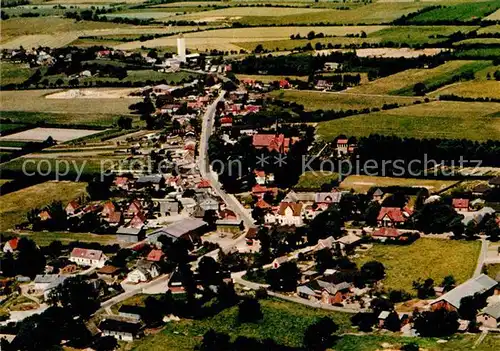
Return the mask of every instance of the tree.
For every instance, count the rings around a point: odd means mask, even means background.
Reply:
[[[452,335],[457,331],[459,326],[458,319],[458,314],[454,311],[448,311],[445,309],[439,309],[435,311],[426,311],[414,314],[414,327],[421,337],[440,337]]]
[[[418,343],[414,342],[410,342],[410,343],[405,344],[399,349],[402,351],[419,351],[419,347]]]
[[[93,347],[96,351],[112,351],[116,349],[118,345],[116,338],[112,336],[104,336],[96,340]]]
[[[148,296],[145,301],[145,305],[143,317],[144,321],[147,326],[157,326],[162,321],[163,315],[163,307],[161,302],[152,296]]]
[[[266,279],[269,284],[273,290],[284,291],[295,291],[297,286],[297,282],[300,276],[300,272],[295,262],[284,262],[280,267],[276,269],[272,269],[268,271]]]
[[[117,126],[121,129],[131,129],[132,127],[132,118],[128,117],[120,116],[117,122]]]
[[[304,347],[308,350],[317,351],[324,350],[330,346],[334,340],[333,334],[338,330],[338,326],[334,321],[327,317],[324,317],[319,320],[308,327],[305,332],[304,337],[303,343]]]
[[[425,299],[431,296],[434,296],[434,283],[433,279],[429,278],[424,281],[420,279],[413,281],[412,286],[413,284],[413,289],[417,290],[417,296],[421,299]]]
[[[441,283],[441,288],[442,286],[445,292],[449,291],[455,287],[456,283],[456,281],[453,275],[449,275],[445,277],[444,277],[442,282]]]
[[[315,260],[316,266],[317,271],[321,273],[325,271],[325,270],[333,267],[335,262],[334,261],[332,253],[327,249],[323,249],[316,252],[315,256]]]
[[[416,84],[415,85],[413,89],[414,94],[418,96],[424,96],[427,89],[426,85],[424,83],[420,82]]]
[[[17,258],[15,262],[16,270],[17,274],[28,276],[31,278],[33,278],[38,274],[44,271],[46,262],[43,254],[33,240],[23,237],[19,239],[17,250],[18,250]]]
[[[384,322],[384,328],[391,331],[395,332],[399,331],[401,327],[401,323],[398,314],[394,311],[392,311],[387,317]]]
[[[481,294],[477,293],[475,295],[463,297],[460,301],[460,306],[458,310],[458,313],[461,318],[467,320],[471,320],[469,321],[475,320],[478,310],[482,309],[486,304],[486,300]]]
[[[257,53],[262,53],[264,51],[263,46],[262,44],[259,44],[255,47],[254,52]]]
[[[263,313],[262,315],[261,307],[259,301],[253,298],[246,298],[239,304],[238,315],[238,321],[241,323],[252,323],[257,321],[263,318]]]
[[[200,347],[200,351],[224,351],[230,349],[230,338],[228,334],[215,332],[212,328],[203,335],[203,339]]]
[[[377,261],[369,261],[362,266],[360,271],[362,275],[363,278],[367,280],[372,282],[380,280],[384,278],[385,274],[385,268],[382,263],[381,263]]]
[[[84,280],[84,276],[75,276],[66,279],[63,283],[54,289],[49,294],[49,302],[53,305],[59,305],[71,311],[74,315],[78,315],[84,317],[88,317],[97,310],[99,306],[98,297],[98,293],[93,285]]]
[[[210,285],[217,285],[222,283],[222,277],[220,273],[221,266],[215,260],[215,259],[209,256],[204,256],[200,261],[198,265],[198,272],[200,276],[204,286],[207,287]]]

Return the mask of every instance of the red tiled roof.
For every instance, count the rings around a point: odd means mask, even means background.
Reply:
[[[290,144],[290,138],[285,138],[283,134],[276,135],[272,134],[256,134],[253,136],[252,145],[256,148],[266,148],[270,151],[284,152],[288,152]]]
[[[452,205],[454,208],[465,209],[463,208],[468,209],[469,207],[469,199],[453,199],[452,201]]]
[[[161,260],[164,254],[162,250],[157,249],[153,249],[148,255],[146,259],[149,261],[158,262]]]
[[[19,239],[20,238],[12,238],[14,239],[10,239],[8,242],[9,245],[12,250],[16,250],[18,245]]]
[[[406,219],[403,213],[402,209],[398,208],[390,207],[382,207],[377,218],[378,221],[380,221],[386,216],[388,216],[391,221],[396,222],[402,222],[406,221]]]
[[[285,212],[287,208],[291,208],[293,212],[293,216],[300,216],[302,209],[303,205],[302,203],[288,202],[281,202],[279,208],[278,213],[281,215],[285,215]]]
[[[254,170],[254,173],[256,177],[264,177],[266,176],[265,171],[258,170]]]
[[[267,203],[267,202],[262,199],[260,199],[256,202],[255,206],[259,208],[264,209],[271,208],[271,205]]]
[[[197,184],[197,188],[209,188],[211,187],[210,183],[207,179],[203,179],[200,181],[201,182]]]
[[[402,235],[396,228],[391,228],[383,227],[375,230],[372,234],[372,236],[379,237],[398,237]]]
[[[115,211],[115,206],[111,201],[107,201],[103,206],[103,212],[109,214]]]
[[[108,221],[110,223],[119,223],[121,221],[121,217],[122,213],[118,211],[114,211],[109,214]]]
[[[140,202],[138,200],[134,200],[129,204],[128,209],[129,212],[133,212],[136,213],[142,210],[142,206]]]
[[[220,119],[220,123],[223,124],[232,124],[233,122],[232,118],[228,117],[224,117]]]
[[[66,207],[66,210],[75,210],[79,207],[79,203],[75,200],[73,200],[69,202]]]
[[[103,256],[103,252],[99,250],[86,249],[82,248],[74,248],[71,253],[70,256],[71,257],[84,258],[88,259],[99,260]]]
[[[146,217],[143,212],[140,212],[136,213],[129,223],[129,226],[135,228],[139,228],[143,226],[146,220]]]
[[[124,185],[128,183],[129,181],[130,180],[126,177],[116,177],[114,181],[114,184],[118,186],[120,185]]]
[[[226,209],[219,211],[219,216],[224,219],[236,219],[237,217],[235,213],[232,210]]]
[[[252,193],[256,194],[270,192],[274,194],[277,194],[277,188],[275,187],[268,187],[257,184],[253,187],[252,188]]]
[[[41,220],[47,220],[51,219],[51,216],[49,212],[45,210],[43,211],[41,211],[38,215]]]

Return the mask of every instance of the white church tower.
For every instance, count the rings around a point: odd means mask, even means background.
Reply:
[[[177,38],[177,53],[178,57],[177,58],[182,62],[186,62],[186,50],[185,39],[182,34]]]

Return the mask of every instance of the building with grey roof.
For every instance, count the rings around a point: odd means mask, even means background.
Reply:
[[[458,286],[448,292],[432,302],[431,305],[432,310],[436,310],[442,308],[449,310],[458,310],[460,307],[461,299],[468,296],[472,296],[476,294],[491,294],[497,285],[496,281],[484,274],[478,276],[470,279]]]
[[[207,227],[207,223],[201,219],[195,218],[189,218],[179,221],[165,227],[159,229],[150,234],[147,238],[148,243],[161,247],[161,243],[158,242],[158,238],[163,235],[164,235],[170,238],[174,241],[181,239],[189,240],[193,242],[199,242],[201,235],[203,235]]]
[[[500,302],[496,302],[496,303],[489,305],[481,311],[477,317],[477,321],[482,324],[483,327],[492,328],[498,328],[498,326],[500,322]]]

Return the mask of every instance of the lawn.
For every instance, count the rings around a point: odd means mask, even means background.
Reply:
[[[215,316],[199,320],[183,320],[169,324],[164,330],[155,335],[147,336],[134,344],[134,350],[174,350],[178,351],[185,350],[193,350],[196,345],[201,342],[202,335],[210,329],[229,334],[233,340],[238,336],[243,336],[261,339],[270,338],[281,344],[294,347],[301,346],[305,329],[316,320],[324,316],[331,318],[340,326],[340,332],[349,331],[351,315],[337,312],[325,311],[312,308],[293,303],[272,299],[260,300],[264,318],[256,323],[238,324],[237,319],[238,308],[234,307],[223,311]]]
[[[339,174],[334,172],[322,171],[308,171],[303,173],[300,177],[298,182],[295,186],[295,188],[300,189],[311,189],[320,190],[323,184],[329,184],[332,182],[336,182],[339,178]]]
[[[0,62],[1,72],[1,85],[4,86],[10,84],[20,84],[27,80],[33,73],[29,67],[25,65],[21,64],[17,64],[6,62]]]
[[[53,201],[59,200],[64,203],[85,194],[86,183],[78,182],[70,182],[64,181],[60,182],[51,181],[35,185],[1,196],[0,197],[0,230],[4,231],[12,228],[16,225],[26,220],[26,213],[33,208],[39,208],[49,204]]]
[[[449,81],[452,76],[468,70],[476,72],[490,65],[490,61],[449,61],[432,69],[410,69],[385,77],[372,81],[366,84],[355,87],[349,90],[349,92],[375,94],[413,95],[413,88],[416,83],[424,83],[428,89],[442,84]]]
[[[457,181],[449,180],[451,181],[443,180],[422,179],[408,178],[387,177],[377,176],[354,175],[350,175],[341,182],[340,187],[346,190],[354,189],[356,192],[363,193],[367,192],[371,187],[388,187],[392,186],[411,187],[425,187],[432,193],[438,192],[457,183]]]
[[[305,110],[337,110],[360,109],[377,107],[380,108],[385,104],[390,104],[397,103],[401,105],[408,105],[413,103],[418,98],[414,98],[391,96],[375,96],[359,94],[351,94],[351,89],[344,93],[328,92],[310,91],[296,90],[283,90],[270,92],[270,96],[287,101],[293,101],[304,106]]]
[[[489,139],[494,140],[500,139],[500,104],[494,103],[436,101],[428,103],[408,106],[395,109],[347,117],[340,119],[319,123],[317,131],[322,140],[330,140],[342,133],[351,136],[367,136],[373,133],[385,135],[394,135],[402,137],[460,139],[465,138],[473,140],[484,141]]]
[[[435,23],[454,22],[458,21],[465,22],[471,22],[484,17],[492,13],[497,9],[500,8],[500,2],[499,0],[485,2],[481,1],[462,3],[464,4],[457,4],[453,6],[446,6],[429,11],[418,15],[412,18],[408,22],[411,24],[429,23],[430,24]]]
[[[426,238],[421,238],[407,246],[398,245],[376,244],[365,253],[360,255],[355,261],[359,267],[369,261],[375,260],[381,262],[386,268],[386,278],[382,281],[385,289],[402,290],[415,295],[415,292],[412,288],[412,282],[419,278],[425,279],[432,278],[436,284],[440,284],[443,278],[448,275],[453,275],[459,284],[471,278],[475,269],[481,244],[477,241],[460,241]]]

